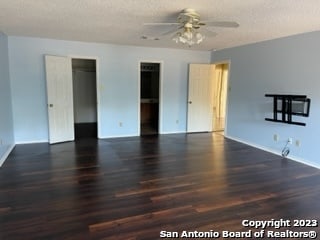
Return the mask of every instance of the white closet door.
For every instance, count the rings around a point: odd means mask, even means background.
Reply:
[[[50,144],[55,143],[61,142],[70,141],[74,140],[74,124],[73,101],[72,69],[71,60],[70,58],[57,56],[50,56],[46,55],[45,58],[47,88],[48,115],[49,121],[49,140]]]
[[[187,132],[208,132],[212,131],[213,111],[213,79],[214,65],[206,64],[189,64],[189,79],[188,102],[188,113]]]

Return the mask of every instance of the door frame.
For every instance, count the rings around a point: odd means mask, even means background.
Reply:
[[[230,72],[231,66],[231,60],[230,59],[226,60],[222,60],[210,63],[214,65],[224,64],[228,64],[228,74],[227,81],[226,86],[227,84],[226,101],[225,118],[225,122],[224,135],[227,136],[227,123],[228,115],[229,97],[229,93],[231,90],[230,80],[231,70]]]
[[[162,134],[163,133],[162,114],[163,110],[162,106],[163,106],[162,102],[163,96],[162,98],[163,88],[163,66],[164,64],[162,60],[139,60],[138,63],[138,105],[137,103],[138,111],[138,118],[137,135],[141,137],[141,125],[140,127],[141,121],[141,103],[141,63],[158,63],[159,65],[159,103],[158,130],[158,134]]]
[[[101,138],[101,126],[100,115],[101,117],[100,108],[100,90],[99,92],[100,86],[100,76],[99,65],[100,67],[99,61],[99,57],[95,56],[91,56],[73,55],[66,56],[70,58],[70,61],[72,61],[72,59],[78,59],[91,60],[95,60],[96,62],[96,96],[97,118],[97,138]]]

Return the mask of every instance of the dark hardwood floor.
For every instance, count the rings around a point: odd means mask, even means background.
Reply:
[[[23,145],[17,145],[0,170],[0,239],[137,239],[160,239],[160,231],[174,232],[191,231],[236,231],[261,230],[242,226],[242,220],[260,220],[283,219],[292,221],[296,219],[315,219],[319,221],[320,211],[320,170],[226,139],[221,134],[176,134],[103,140],[87,139],[50,146],[46,143]],[[319,233],[319,227],[308,227],[302,228],[284,227],[274,231],[315,231]],[[264,230],[275,230],[271,227]]]

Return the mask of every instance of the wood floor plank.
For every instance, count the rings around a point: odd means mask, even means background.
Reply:
[[[0,170],[0,239],[10,240],[23,239],[122,239],[160,239],[160,231],[176,232],[189,231],[244,231],[249,230],[240,223],[245,219],[256,220],[287,219],[313,219],[320,220],[320,170],[275,155],[225,138],[219,134],[199,133],[201,134],[177,134],[121,138],[100,140],[89,138],[60,144],[50,145],[45,143],[17,145]],[[289,228],[280,228],[305,232],[306,228]],[[306,229],[320,232],[319,225]]]
[[[140,225],[142,222],[146,222],[151,221],[154,219],[158,220],[162,218],[172,217],[180,213],[186,213],[186,211],[190,211],[194,212],[194,208],[190,205],[186,205],[188,206],[185,206],[163,210],[158,211],[140,215],[137,215],[116,220],[93,224],[89,226],[90,231],[98,231],[102,229],[109,229],[120,226],[120,225],[131,224],[135,223]]]

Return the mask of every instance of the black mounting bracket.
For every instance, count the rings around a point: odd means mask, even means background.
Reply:
[[[272,97],[273,99],[273,118],[265,118],[266,121],[278,122],[297,125],[303,126],[307,126],[306,125],[305,123],[292,121],[292,115],[307,117],[309,116],[310,106],[311,100],[305,95],[293,95],[271,94],[265,94],[265,97]],[[299,109],[297,109],[293,106],[299,105]]]

